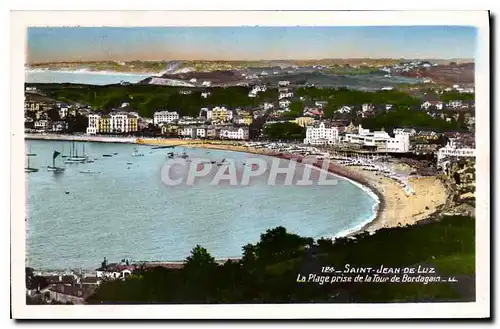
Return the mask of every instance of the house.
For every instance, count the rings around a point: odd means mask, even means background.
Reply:
[[[233,123],[243,125],[250,125],[253,121],[253,117],[250,115],[235,115],[233,118]]]
[[[138,266],[128,264],[127,260],[125,264],[121,263],[112,263],[108,264],[106,258],[101,264],[100,268],[96,269],[96,277],[102,279],[106,278],[107,279],[124,279],[130,275],[136,268]]]
[[[343,114],[347,113],[351,113],[352,109],[352,107],[348,106],[343,106],[339,108],[338,108],[336,112],[339,113]]]
[[[267,102],[263,104],[263,106],[264,110],[268,110],[274,108],[274,104],[272,103],[267,103]]]
[[[314,116],[319,117],[324,115],[324,111],[320,108],[310,107],[306,107],[305,109],[304,107],[303,114],[305,116]]]
[[[362,104],[362,111],[363,113],[367,112],[371,112],[375,110],[375,106],[372,104]]]
[[[291,101],[287,99],[283,99],[279,101],[279,107],[282,109],[286,109],[287,111],[291,103]]]
[[[219,139],[220,135],[220,130],[222,129],[214,126],[208,126],[206,132],[206,138],[211,139]]]
[[[444,161],[445,158],[475,158],[475,148],[471,148],[461,144],[457,138],[450,138],[448,142],[445,147],[438,149],[437,162],[439,164]]]
[[[441,110],[443,109],[443,103],[440,101],[427,101],[421,104],[421,108],[427,110],[431,107],[435,107],[436,109]]]
[[[83,285],[72,285],[70,286],[62,284],[57,284],[49,287],[46,293],[50,301],[54,301],[62,303],[69,303],[77,305],[81,305],[85,303],[86,298],[90,297],[95,291],[95,286]]]
[[[227,126],[229,127],[225,127],[221,128],[220,133],[220,138],[223,139],[243,140],[247,140],[249,137],[249,131],[248,127],[237,127]]]
[[[206,132],[206,138],[209,139],[219,139],[220,135],[220,132],[221,128],[214,126],[208,126]]]
[[[34,124],[34,128],[38,130],[46,130],[48,126],[48,120],[36,120]]]
[[[179,115],[177,111],[156,111],[158,112],[154,112],[153,124],[158,125],[162,123],[169,123],[175,121],[179,119]]]
[[[292,98],[294,96],[293,92],[282,92],[284,93],[280,93],[279,96],[279,100],[286,98]]]
[[[48,129],[49,130],[53,132],[59,132],[67,130],[68,126],[68,123],[64,121],[53,121],[55,122],[50,122],[47,127]]]
[[[206,127],[196,127],[195,130],[196,131],[195,134],[196,138],[201,138],[203,139],[207,137],[207,133],[206,135],[207,130]]]
[[[452,100],[454,101],[450,101],[447,105],[448,108],[457,109],[462,107],[462,101],[460,100]]]
[[[202,108],[202,111],[204,111],[206,115],[207,120],[209,120],[217,122],[227,122],[232,120],[233,116],[233,111],[225,108],[224,106],[217,106],[211,109],[206,108]]]
[[[178,134],[180,137],[189,138],[194,138],[196,135],[196,127],[190,126],[183,126],[185,127],[180,127],[178,130]]]
[[[59,115],[61,119],[63,119],[67,116],[68,112],[68,107],[61,107],[59,110]]]
[[[337,126],[335,126],[328,122],[323,121],[312,125],[308,126],[306,130],[306,137],[304,140],[304,144],[311,145],[329,145],[337,143],[339,139],[339,130]]]
[[[315,120],[315,119],[310,116],[302,116],[304,117],[299,117],[294,120],[295,123],[302,127],[306,127],[312,125]]]
[[[415,129],[403,128],[396,128],[392,130],[394,135],[398,134],[402,134],[410,136],[414,136],[416,135],[416,131]]]

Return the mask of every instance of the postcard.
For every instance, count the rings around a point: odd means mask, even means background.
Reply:
[[[12,12],[11,192],[12,196],[12,315],[19,319],[60,318],[162,318],[175,319],[214,318],[348,319],[365,318],[489,318],[489,227],[489,15],[487,11],[301,12],[272,11],[262,12],[28,12]]]

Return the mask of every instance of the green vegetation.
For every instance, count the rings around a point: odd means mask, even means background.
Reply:
[[[288,140],[303,140],[305,137],[305,132],[306,132],[305,128],[300,126],[293,122],[280,122],[278,123],[268,124],[264,126],[263,133],[267,139],[272,140],[279,140],[283,141]]]
[[[449,91],[451,92],[444,92],[444,93],[440,95],[440,100],[444,102],[448,102],[456,100],[467,101],[474,101],[475,97],[475,94],[471,93],[461,93],[453,91]]]
[[[136,109],[141,116],[151,118],[154,112],[161,109],[177,110],[181,116],[198,116],[201,107],[221,105],[231,108],[244,107],[255,107],[265,101],[273,101],[277,99],[277,89],[271,89],[259,94],[254,98],[248,98],[249,87],[210,88],[211,95],[206,99],[201,97],[202,89],[195,89],[189,95],[179,94],[179,90],[185,90],[185,88],[149,85],[129,85],[125,86],[119,85],[96,86],[86,85],[56,84],[37,85],[37,88],[56,100],[64,102],[76,102],[90,105],[105,112],[118,107],[123,103],[129,103],[131,108]]]
[[[283,118],[293,119],[299,117],[303,115],[303,111],[304,107],[303,103],[299,101],[292,101],[289,107],[289,111],[284,113],[283,114]]]
[[[242,248],[243,256],[240,262],[229,261],[218,266],[208,251],[200,246],[195,247],[182,270],[169,270],[159,267],[148,271],[140,269],[125,281],[111,281],[103,283],[88,301],[92,304],[113,303],[278,303],[301,302],[401,302],[454,300],[473,296],[463,296],[456,288],[447,283],[330,283],[322,285],[310,282],[297,283],[297,274],[320,273],[322,266],[329,266],[344,270],[345,265],[379,268],[382,264],[386,268],[419,266],[437,267],[437,275],[448,277],[474,273],[475,233],[475,219],[470,217],[453,216],[419,225],[381,229],[375,234],[362,233],[353,238],[337,238],[334,243],[326,239],[316,240],[287,232],[282,226],[266,231],[255,244],[247,244]]]
[[[380,72],[379,69],[371,67],[354,67],[335,65],[336,66],[332,66],[328,67],[328,73],[342,75],[358,75],[375,74]]]
[[[415,111],[403,109],[397,109],[397,110],[385,113],[381,113],[369,118],[363,119],[362,123],[363,127],[373,130],[379,130],[383,128],[387,131],[391,131],[395,128],[399,128],[406,127],[425,130],[432,130],[437,132],[456,131],[467,131],[468,129],[464,121],[463,116],[456,120],[449,122],[439,117],[433,117],[422,111]]]

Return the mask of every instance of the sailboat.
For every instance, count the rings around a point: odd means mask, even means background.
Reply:
[[[25,172],[27,173],[34,172],[38,172],[39,170],[38,168],[34,168],[30,167],[30,156],[34,156],[33,155],[32,153],[28,153],[27,156],[27,167],[25,168]]]
[[[60,152],[56,151],[54,151],[53,154],[53,162],[52,166],[49,166],[47,167],[48,171],[52,171],[55,173],[59,173],[64,172],[65,168],[63,167],[57,167],[55,164],[55,160],[60,154]]]
[[[31,153],[31,146],[29,146],[29,153],[27,153],[28,158],[30,156],[34,156],[38,155],[35,153]],[[28,166],[29,168],[29,165]]]
[[[72,149],[70,153],[70,157],[64,162],[67,163],[83,163],[87,161],[88,159],[88,157],[84,155],[85,156],[78,156],[78,149],[75,145],[74,140],[72,144]]]

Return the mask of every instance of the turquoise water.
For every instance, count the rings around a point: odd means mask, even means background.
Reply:
[[[257,242],[264,231],[280,225],[297,234],[314,237],[330,237],[362,225],[373,218],[376,200],[358,186],[341,178],[336,186],[268,186],[265,179],[257,179],[248,187],[209,186],[201,182],[192,186],[168,186],[162,183],[160,172],[169,150],[153,150],[148,146],[138,146],[144,157],[132,157],[134,144],[85,143],[85,153],[98,160],[87,164],[66,164],[66,171],[59,175],[47,171],[44,167],[52,164],[52,151],[57,150],[66,155],[69,151],[69,142],[31,140],[26,142],[28,150],[38,155],[31,159],[30,166],[40,168],[40,172],[25,174],[28,180],[27,203],[27,264],[37,269],[96,268],[105,256],[113,262],[125,258],[133,260],[181,260],[188,256],[192,248],[199,243],[215,257],[236,257],[241,255],[243,245]],[[198,149],[185,149],[188,154],[215,160],[234,159],[241,165],[250,155],[245,153]],[[91,174],[79,173],[87,169],[101,173]],[[111,158],[101,157],[114,152],[119,153]],[[81,152],[84,143],[77,143]]]

